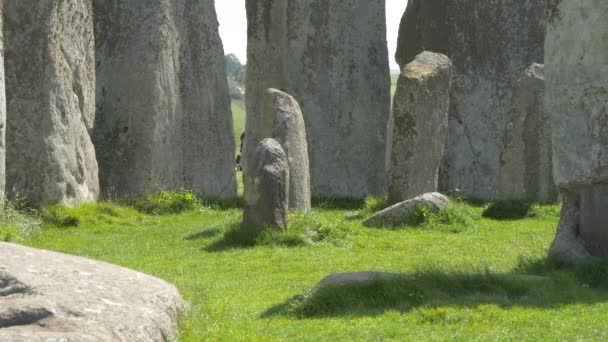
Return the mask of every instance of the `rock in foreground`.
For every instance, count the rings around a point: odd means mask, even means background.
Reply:
[[[176,337],[178,312],[184,303],[175,287],[156,278],[110,264],[52,252],[33,249],[0,242],[0,341],[165,341]]]
[[[431,212],[435,213],[448,208],[449,204],[449,199],[445,196],[439,193],[428,193],[409,200],[396,204],[377,213],[363,223],[364,225],[369,227],[376,226],[392,226],[406,224],[417,211],[426,206]]]

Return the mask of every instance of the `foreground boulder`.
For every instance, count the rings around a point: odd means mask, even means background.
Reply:
[[[393,226],[405,224],[409,222],[417,211],[425,207],[429,209],[430,212],[435,213],[448,208],[449,206],[449,199],[445,196],[439,193],[428,193],[409,200],[396,204],[375,214],[370,218],[363,222],[364,225],[369,227],[378,226]]]
[[[343,0],[339,1],[315,0],[291,0],[277,1],[247,0],[248,32],[247,88],[247,127],[255,127],[265,90],[270,87],[284,90],[297,99],[304,113],[309,146],[312,188],[312,195],[316,197],[344,197],[359,198],[385,194],[386,190],[386,130],[390,109],[390,80],[386,39],[386,22],[384,1]],[[244,151],[245,165],[251,162],[251,151]],[[245,150],[256,145],[246,142]]]
[[[545,91],[544,68],[543,64],[534,64],[526,70],[515,86],[513,98],[513,107],[505,134],[504,146],[501,156],[498,198],[502,200],[525,200],[543,202],[557,202],[558,192],[554,182],[552,168],[551,123],[544,107],[544,95]]]
[[[6,91],[7,102],[6,157],[6,186],[9,194],[22,200],[31,205],[51,204],[74,205],[96,200],[99,194],[98,171],[94,148],[89,133],[93,127],[95,112],[95,57],[91,0],[54,1],[50,0],[4,0]]]
[[[393,115],[390,122],[388,135],[392,142],[389,149],[390,163],[388,175],[388,198],[390,203],[397,203],[427,193],[437,191],[438,175],[440,165],[443,157],[448,123],[448,114],[452,67],[450,60],[444,55],[428,52],[424,52],[417,56],[414,61],[405,66],[399,78],[393,104]]]
[[[57,253],[33,249],[0,242],[0,341],[165,341],[176,338],[178,310],[182,308],[184,303],[175,287],[148,275],[105,263]]]
[[[605,1],[597,0],[586,1],[564,0],[550,8],[548,31],[545,49],[546,107],[551,119],[552,130],[554,177],[564,200],[558,231],[550,253],[573,261],[581,261],[591,256],[608,258],[608,215],[606,209],[608,205],[608,114],[608,79],[605,74],[608,69],[608,46],[599,42],[608,42],[608,7]]]
[[[303,116],[298,102],[290,95],[275,89],[268,89],[264,96],[259,118],[249,121],[257,123],[257,127],[248,127],[247,144],[257,144],[265,138],[272,138],[280,143],[288,159],[290,175],[289,194],[289,209],[304,212],[310,212],[311,204],[310,173],[306,132]],[[249,173],[245,172],[244,178],[249,177]]]
[[[225,72],[226,65],[213,1],[163,0],[95,0],[95,25],[97,60],[97,116],[94,139],[100,165],[100,181],[104,192],[121,196],[137,194],[151,188],[178,189],[184,187],[207,196],[227,198],[237,197],[237,190],[234,163],[235,144],[229,94]]]
[[[286,230],[288,221],[289,197],[289,165],[287,157],[280,144],[274,139],[267,138],[261,141],[257,146],[246,178],[244,198],[245,203],[243,225],[250,231],[257,232],[267,229]]]
[[[401,23],[396,59],[402,68],[424,50],[446,54],[451,60],[455,71],[451,94],[448,138],[439,183],[440,191],[461,190],[461,194],[472,198],[493,199],[497,196],[500,153],[502,149],[505,128],[512,105],[512,85],[520,76],[522,71],[533,63],[543,61],[543,47],[545,35],[545,0],[532,0],[528,1],[514,0],[492,1],[466,0],[409,0],[406,11]]]

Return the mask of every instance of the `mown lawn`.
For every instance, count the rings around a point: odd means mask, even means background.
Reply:
[[[390,340],[515,340],[606,340],[608,333],[605,326],[608,316],[608,268],[604,263],[571,268],[544,259],[556,230],[558,206],[512,206],[489,210],[487,204],[455,202],[454,209],[442,215],[425,214],[417,225],[383,229],[362,227],[361,221],[382,201],[368,201],[367,206],[358,201],[316,202],[313,214],[309,217],[293,213],[288,234],[264,234],[255,240],[238,230],[242,211],[234,204],[203,204],[183,213],[171,215],[142,214],[133,208],[112,204],[87,205],[74,209],[48,209],[41,213],[42,227],[29,236],[15,241],[28,245],[106,261],[154,275],[176,285],[191,305],[183,319],[180,341],[355,340],[369,341]],[[308,292],[324,277],[332,273],[368,270],[406,273],[407,279],[379,283],[366,287],[354,287],[312,295]],[[542,281],[502,277],[506,274],[539,274],[549,277]],[[483,217],[484,212],[490,213],[501,220]]]

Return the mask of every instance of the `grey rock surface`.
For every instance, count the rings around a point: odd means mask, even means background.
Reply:
[[[431,213],[435,213],[448,208],[450,203],[447,197],[439,193],[427,193],[391,206],[375,214],[364,222],[362,224],[369,227],[378,226],[391,226],[405,224],[410,220],[412,215],[422,208],[427,207]]]
[[[550,119],[544,108],[544,96],[545,90],[544,65],[535,63],[524,71],[523,76],[517,81],[513,94],[513,104],[509,122],[507,125],[501,158],[499,178],[498,198],[504,200],[512,199],[545,202],[556,202],[558,198],[558,191],[553,179],[552,162],[551,127]]]
[[[293,0],[277,1],[247,0],[248,32],[247,103],[247,127],[255,127],[264,91],[268,88],[280,89],[294,96],[302,108],[306,125],[311,172],[312,195],[316,197],[362,197],[386,194],[385,158],[386,130],[390,109],[390,81],[386,40],[385,1],[377,0],[370,1],[348,0],[338,1],[316,0]],[[244,151],[245,165],[249,162],[251,151]],[[254,144],[245,142],[245,149],[254,148]]]
[[[459,189],[464,196],[491,200],[497,196],[500,153],[502,149],[504,130],[508,120],[512,102],[512,87],[515,80],[520,77],[522,71],[533,63],[543,62],[543,48],[546,28],[545,19],[545,0],[490,0],[486,1],[470,0],[455,1],[451,0],[409,0],[406,12],[401,23],[396,59],[402,68],[424,50],[445,54],[451,59],[454,69],[449,118],[449,128],[444,160],[440,173],[439,184],[440,191],[451,191]]]
[[[288,159],[290,175],[289,196],[289,209],[307,213],[311,211],[311,192],[309,159],[305,125],[301,109],[297,101],[290,95],[275,89],[268,89],[264,96],[260,113],[261,117],[257,122],[259,128],[250,130],[252,137],[251,142],[257,142],[270,137],[280,143]]]
[[[5,197],[6,175],[6,103],[5,82],[4,59],[4,14],[4,0],[0,0],[0,212],[3,210]]]
[[[235,146],[229,94],[225,71],[226,65],[213,1],[165,0],[94,0],[97,62],[97,116],[94,139],[100,165],[100,180],[103,191],[113,195],[133,195],[153,188],[176,189],[184,187],[207,196],[227,198],[237,197],[236,177],[234,171],[234,156]]]
[[[608,258],[608,218],[605,211],[608,200],[608,106],[608,45],[600,43],[608,41],[608,3],[600,0],[581,1],[564,0],[552,3],[549,8],[547,36],[545,50],[546,107],[551,119],[552,133],[554,178],[562,193],[564,204],[556,237],[550,253],[574,261],[579,261],[592,257]]]
[[[157,278],[106,263],[4,243],[0,243],[0,341],[166,341],[176,337],[178,311],[183,307],[184,303],[175,287]]]
[[[99,193],[98,170],[94,148],[89,134],[93,127],[95,112],[95,58],[91,1],[86,0],[58,1],[48,0],[4,0],[4,18],[7,121],[6,138],[6,191],[31,205],[49,204],[76,205],[97,199]]]
[[[290,173],[288,159],[281,145],[275,139],[267,138],[258,143],[254,154],[252,163],[249,167],[249,173],[246,179],[244,199],[245,203],[243,219],[243,226],[252,231],[257,232],[267,229],[285,230],[288,224],[289,202],[289,183]]]
[[[389,144],[390,165],[388,171],[388,198],[390,203],[397,203],[427,193],[437,191],[439,168],[443,157],[448,125],[448,114],[452,72],[452,63],[445,55],[428,52],[423,52],[417,56],[415,60],[405,66],[399,78],[396,91],[393,100],[392,119],[388,129],[393,131],[387,135],[392,138]]]

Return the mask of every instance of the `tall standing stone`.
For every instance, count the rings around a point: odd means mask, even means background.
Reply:
[[[236,177],[234,171],[234,137],[229,94],[225,71],[225,60],[213,1],[163,0],[94,0],[97,65],[97,116],[94,138],[100,164],[100,181],[104,191],[120,195],[130,195],[140,193],[150,188],[178,189],[185,187],[208,196],[236,197]]]
[[[390,81],[386,40],[385,0],[360,1],[356,0],[331,1],[323,0],[287,0],[283,1],[247,0],[248,34],[247,101],[248,127],[255,127],[264,90],[268,88],[277,88],[292,94],[303,108],[307,130],[311,170],[312,194],[318,197],[361,197],[383,194],[386,190],[385,162],[386,130],[390,109]],[[255,146],[247,139],[244,152],[245,166],[253,161],[246,145]]]
[[[512,199],[546,202],[557,202],[558,192],[553,179],[552,166],[552,153],[550,120],[544,108],[544,95],[545,91],[544,68],[543,64],[534,64],[525,70],[521,78],[517,81],[513,94],[513,104],[509,122],[506,129],[503,150],[501,154],[498,198],[507,200]]]
[[[285,230],[288,224],[289,202],[289,167],[287,157],[280,144],[275,139],[267,138],[257,144],[252,163],[249,167],[249,177],[245,178],[247,190],[244,197],[245,205],[243,219],[243,225],[251,231],[258,232],[267,229]]]
[[[290,171],[290,178],[289,209],[304,212],[311,212],[311,198],[310,179],[309,160],[305,126],[302,112],[298,103],[293,97],[288,94],[275,89],[268,89],[265,93],[261,106],[260,117],[254,120],[258,126],[254,128],[248,127],[250,138],[250,143],[257,143],[266,138],[272,138],[280,143],[287,157]]]
[[[7,105],[7,191],[32,205],[47,204],[75,205],[96,199],[99,193],[98,172],[94,149],[89,134],[93,127],[95,112],[95,60],[92,9],[90,0],[4,0],[6,89]]]
[[[393,116],[388,130],[392,130],[390,149],[390,166],[388,172],[388,198],[390,203],[398,203],[428,193],[437,191],[439,167],[443,158],[448,122],[449,97],[451,88],[452,66],[451,62],[445,55],[428,52],[423,52],[417,56],[414,61],[405,66],[399,78],[393,102]]]
[[[549,7],[547,36],[545,48],[546,109],[550,115],[552,130],[554,177],[564,199],[561,218],[556,238],[550,252],[554,255],[576,261],[592,256],[608,258],[608,185],[608,70],[608,3],[603,0],[564,0],[551,2]]]
[[[512,86],[523,70],[533,63],[543,61],[543,48],[545,33],[545,0],[512,0],[490,1],[468,0],[409,0],[407,9],[401,23],[396,59],[402,68],[424,50],[446,54],[453,61],[455,73],[453,81],[449,119],[448,141],[439,181],[441,191],[460,189],[465,196],[491,200],[497,196],[500,152],[512,102]]]
[[[6,102],[5,83],[4,60],[4,24],[3,26],[4,18],[4,0],[0,0],[0,213],[4,208],[6,177]]]

